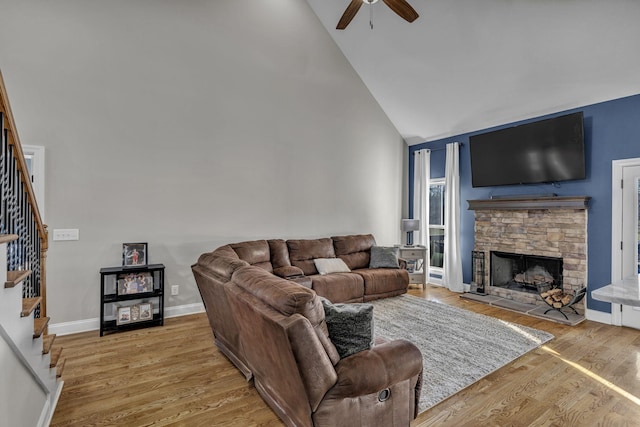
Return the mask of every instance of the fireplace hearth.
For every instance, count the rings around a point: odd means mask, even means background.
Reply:
[[[491,286],[507,289],[514,291],[538,294],[541,288],[556,287],[562,288],[562,274],[563,262],[562,258],[502,252],[498,251],[491,251],[490,260],[490,280]]]

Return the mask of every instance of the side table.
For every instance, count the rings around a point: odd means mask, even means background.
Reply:
[[[425,264],[428,260],[427,254],[428,250],[425,246],[399,246],[399,257],[407,261],[407,269],[409,273],[411,284],[420,284],[424,290],[426,287],[427,280]]]

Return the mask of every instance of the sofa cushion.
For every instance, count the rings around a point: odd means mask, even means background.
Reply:
[[[402,269],[393,269],[383,268],[379,269],[360,269],[353,272],[359,275],[364,279],[364,301],[377,298],[368,298],[371,296],[376,296],[379,298],[399,295],[406,292],[409,281],[409,276],[407,271]]]
[[[285,241],[281,239],[273,239],[268,241],[270,252],[271,264],[274,269],[279,268],[291,266],[288,249]]]
[[[364,288],[364,281],[361,275],[351,273],[336,273],[327,275],[314,275],[309,277],[312,279],[312,289],[319,295],[326,298],[335,303],[352,302],[363,302]]]
[[[274,268],[273,273],[278,276],[284,278],[288,278],[304,276],[303,271],[297,267],[291,266],[285,266],[281,267]]]
[[[373,305],[364,303],[348,304],[334,304],[326,299],[322,299],[322,303],[324,307],[325,317],[330,339],[335,346],[341,359],[357,353],[371,348],[373,341],[374,324],[373,315]]]
[[[229,245],[237,254],[239,258],[250,264],[264,269],[269,272],[273,272],[273,267],[271,263],[270,249],[267,240],[257,240],[255,241],[248,241]]]
[[[287,240],[287,246],[289,250],[289,257],[292,265],[298,267],[303,270],[304,274],[308,276],[318,274],[315,264],[313,260],[319,258],[335,258],[335,254],[331,238],[323,238],[321,239],[309,239]]]
[[[319,258],[314,260],[316,268],[320,275],[324,275],[328,274],[349,272],[351,271],[341,258]]]
[[[358,235],[336,236],[332,238],[335,254],[340,258],[344,260],[351,270],[362,268],[368,268],[370,261],[370,248],[376,244],[374,237],[370,234]]]
[[[399,268],[398,256],[399,254],[399,247],[387,247],[375,246],[371,248],[370,263],[368,268]]]

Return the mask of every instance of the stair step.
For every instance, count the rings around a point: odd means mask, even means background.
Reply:
[[[30,315],[36,308],[40,303],[42,299],[41,297],[35,297],[33,298],[23,298],[22,301],[22,306],[21,317],[26,317]]]
[[[31,274],[31,270],[17,270],[15,271],[7,271],[7,280],[5,283],[5,288],[12,288],[19,284]]]
[[[0,234],[0,244],[6,243],[17,240],[20,237],[16,234]]]
[[[50,319],[49,317],[45,317],[43,318],[38,318],[34,319],[34,331],[33,338],[39,338],[43,333]]]
[[[63,349],[64,348],[60,346],[55,348],[54,348],[51,353],[50,360],[50,368],[57,366],[59,359]]]
[[[55,341],[56,335],[54,334],[48,334],[43,337],[43,354],[48,354],[50,351],[54,341]]]
[[[59,378],[62,376],[63,372],[66,362],[66,357],[65,359],[61,359],[63,360],[57,365],[56,370],[56,377]]]

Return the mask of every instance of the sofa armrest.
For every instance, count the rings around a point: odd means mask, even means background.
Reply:
[[[192,265],[192,269],[198,269],[205,274],[204,272],[216,275],[228,281],[231,277],[235,270],[241,267],[250,265],[241,259],[218,256],[212,253],[208,253],[200,256],[196,264]]]
[[[300,268],[293,266],[284,266],[282,267],[274,268],[273,272],[275,275],[286,279],[295,277],[304,276],[303,272]]]
[[[397,383],[421,374],[423,369],[421,352],[414,344],[406,340],[394,340],[371,348],[342,359],[335,367],[338,378],[336,383],[328,393],[326,397],[336,399],[354,397],[378,392]]]

